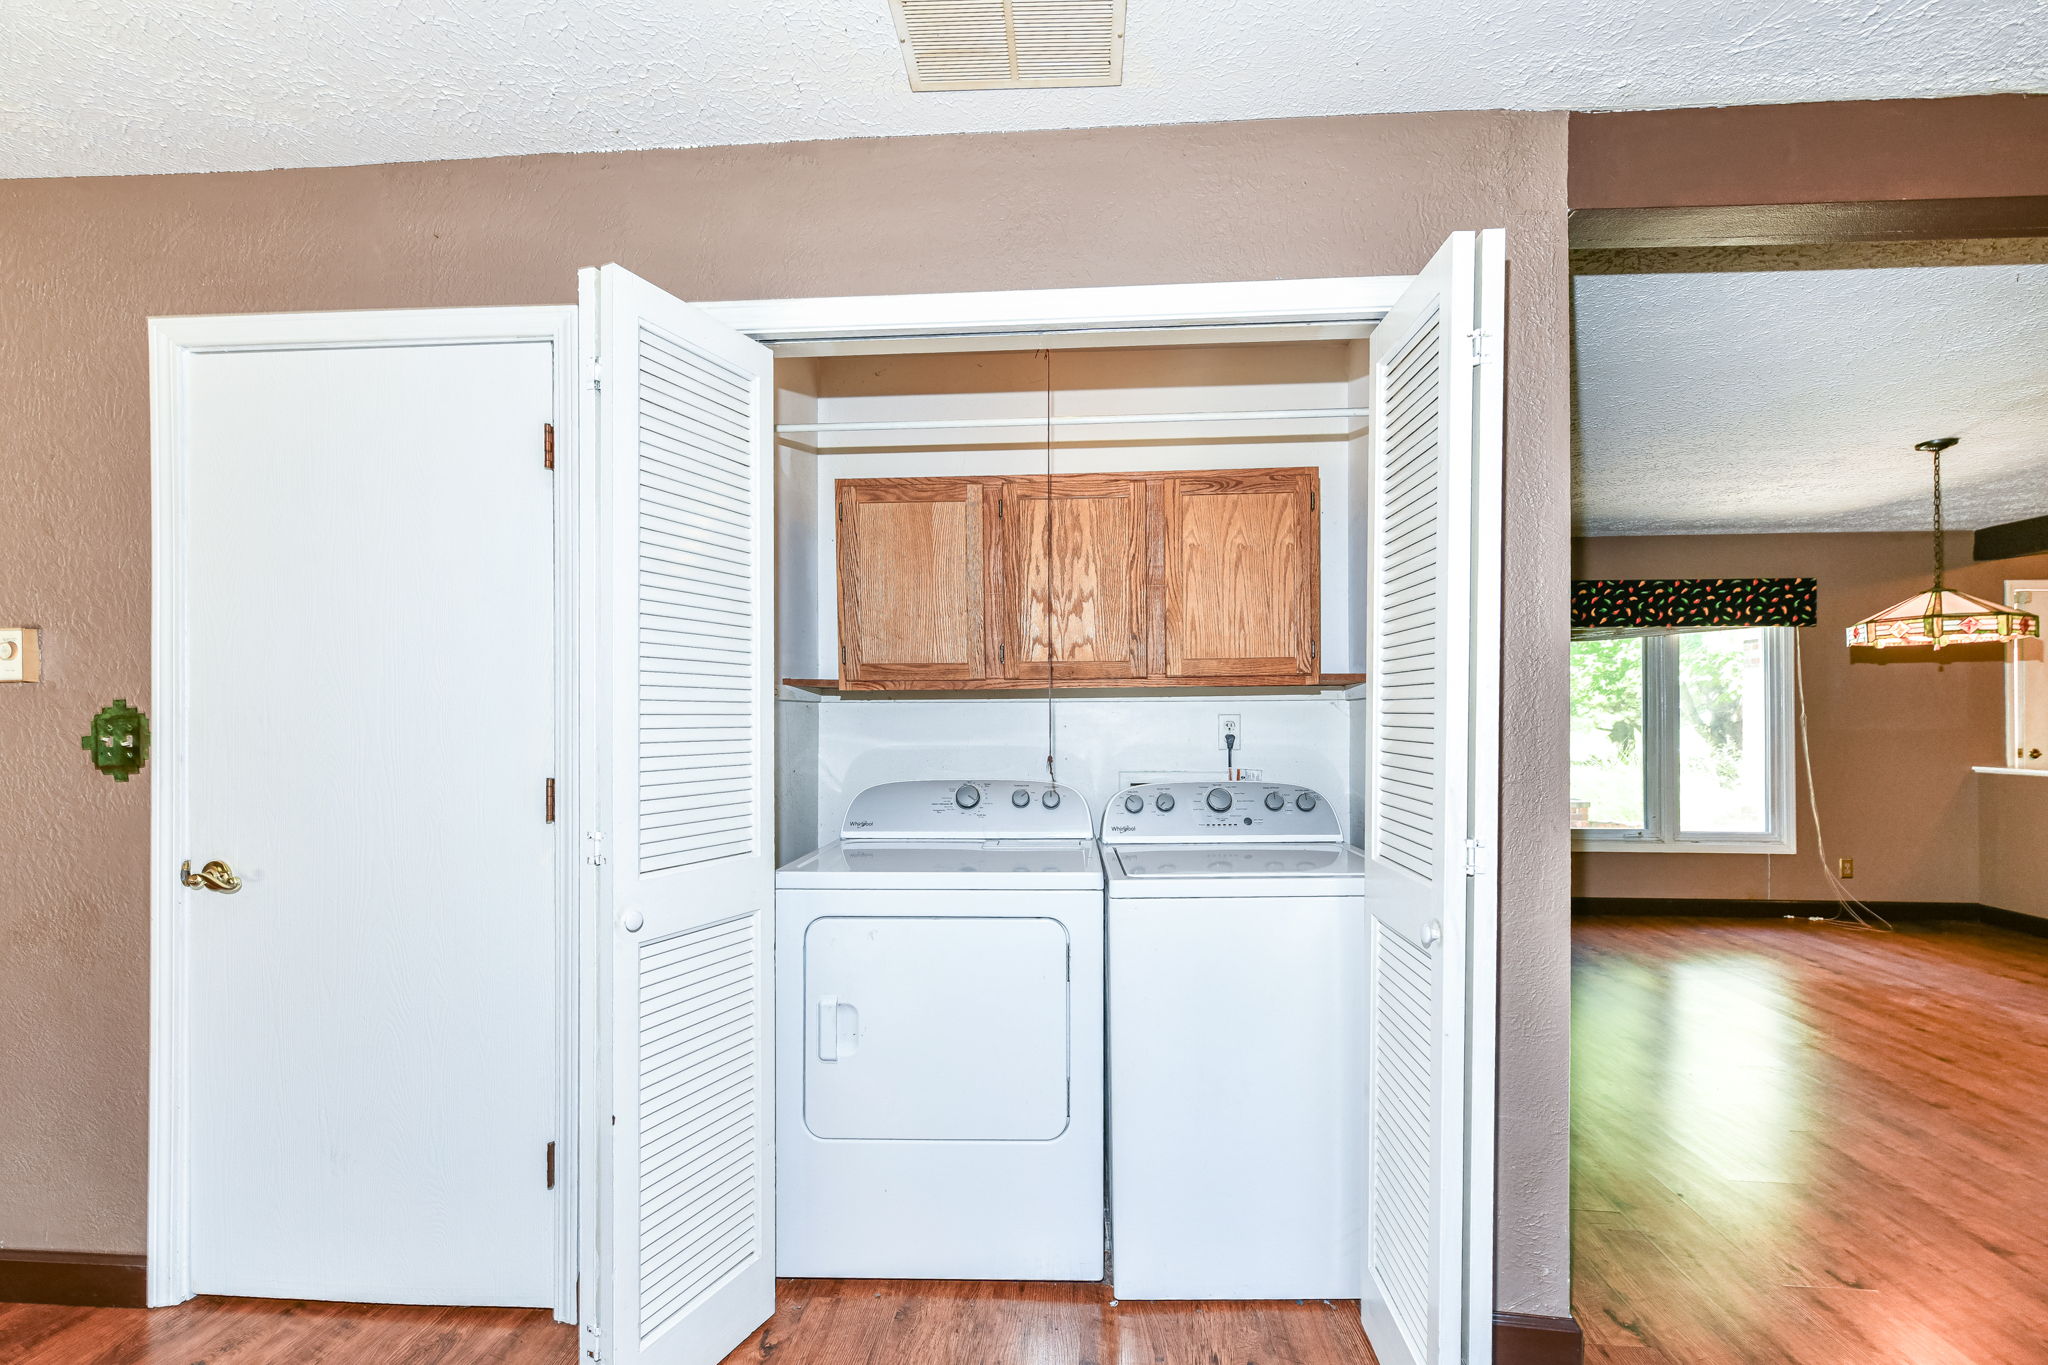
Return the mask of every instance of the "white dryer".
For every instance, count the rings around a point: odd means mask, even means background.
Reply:
[[[1363,1132],[1366,1086],[1366,925],[1362,853],[1342,839],[1336,811],[1318,792],[1284,784],[1231,782],[1152,784],[1117,793],[1106,805],[1101,827],[1108,880],[1110,1177],[1114,1292],[1122,1299],[1357,1298],[1364,1220]]]
[[[1037,781],[918,781],[873,786],[852,801],[837,840],[777,872],[777,1270],[782,1276],[1100,1280],[1104,1265],[1102,965],[1103,873],[1087,801],[1072,789]]]

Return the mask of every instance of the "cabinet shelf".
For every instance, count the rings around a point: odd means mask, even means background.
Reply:
[[[1272,691],[1309,692],[1360,685],[1368,679],[1365,673],[1344,673],[1278,679],[1220,678],[1165,682],[1155,679],[1091,679],[1053,680],[1051,688],[1055,692],[1131,690],[1189,693],[1241,691]],[[936,694],[1008,694],[1020,696],[1042,696],[1048,691],[1046,682],[1031,683],[1017,679],[848,682],[826,678],[783,678],[782,686],[819,693],[879,698],[894,695],[930,696]]]

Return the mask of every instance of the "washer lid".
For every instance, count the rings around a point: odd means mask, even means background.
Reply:
[[[1217,897],[1358,895],[1363,893],[1365,861],[1362,851],[1349,844],[1255,845],[1126,845],[1109,849],[1110,895],[1124,897]]]
[[[836,841],[781,868],[776,877],[778,889],[941,889],[1100,890],[1104,879],[1102,860],[1093,839],[1074,840],[1004,840]]]

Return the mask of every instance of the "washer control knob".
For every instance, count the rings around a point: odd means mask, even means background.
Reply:
[[[1155,799],[1155,807],[1162,812],[1168,812],[1174,809],[1176,802],[1172,794],[1167,792],[1160,792]]]
[[[1144,807],[1144,799],[1136,794],[1130,794],[1124,798],[1123,803],[1124,809],[1129,813],[1136,814],[1142,811]]]
[[[1226,789],[1218,788],[1210,791],[1206,798],[1206,804],[1210,810],[1220,813],[1230,810],[1233,804],[1232,794]]]
[[[1041,803],[1047,809],[1055,809],[1061,804],[1061,798],[1057,790],[1049,788],[1042,794]]]
[[[1014,789],[1011,795],[1011,804],[1017,808],[1024,808],[1029,806],[1031,800],[1029,791],[1022,788]]]
[[[1287,803],[1285,799],[1279,792],[1268,792],[1263,801],[1267,810],[1276,812],[1283,809]]]
[[[1318,802],[1314,793],[1305,791],[1298,795],[1295,803],[1298,809],[1305,812],[1314,810]]]
[[[964,784],[956,790],[955,795],[956,804],[963,809],[972,809],[980,803],[981,795],[977,788],[969,784]]]

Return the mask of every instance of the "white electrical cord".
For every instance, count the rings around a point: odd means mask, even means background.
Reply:
[[[1826,854],[1808,737],[1809,730],[1804,685],[1803,653],[1798,644],[1798,634],[1793,632],[1795,676],[1796,717],[1809,806],[1813,822],[1816,851],[1823,875],[1833,890],[1840,909],[1834,916],[1808,916],[1810,921],[1885,932],[1891,931],[1892,927],[1883,917],[1851,894],[1833,869]]]

